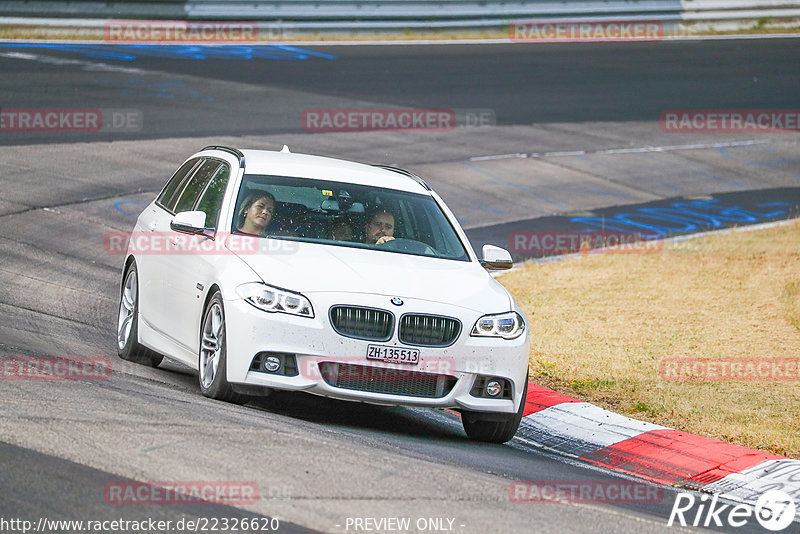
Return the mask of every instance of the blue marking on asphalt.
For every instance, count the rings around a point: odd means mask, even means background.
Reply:
[[[728,226],[724,223],[753,223],[787,214],[792,206],[790,202],[780,201],[762,202],[754,205],[758,208],[787,208],[764,212],[761,212],[735,205],[728,205],[715,198],[708,200],[697,200],[682,202],[673,202],[669,206],[657,207],[640,207],[631,212],[617,213],[609,217],[574,217],[569,220],[574,223],[582,223],[592,227],[642,235],[646,239],[655,239],[662,238],[673,232],[699,232],[703,227],[720,228]],[[650,234],[642,233],[643,229]]]
[[[123,209],[121,206],[129,204],[145,206],[149,203],[140,201],[125,200],[114,203],[113,208],[128,217],[137,218],[141,210],[135,213],[131,213]]]
[[[126,54],[112,53],[108,51],[104,51],[98,47],[93,45],[88,46],[56,43],[9,43],[5,42],[0,44],[0,48],[43,49],[50,49],[78,53],[90,57],[101,59],[133,60],[137,57]]]
[[[132,61],[142,57],[151,57],[199,60],[211,59],[234,60],[266,59],[271,60],[306,60],[312,58],[336,60],[338,56],[287,45],[230,45],[166,44],[133,44],[103,45],[56,43],[20,43],[0,42],[0,48],[35,49],[46,49],[70,52],[97,59]]]
[[[337,56],[314,51],[310,50],[302,49],[297,47],[286,45],[274,45],[275,47],[283,50],[300,54],[301,53],[307,55],[333,60],[337,59]]]
[[[761,208],[784,207],[792,207],[791,203],[783,201],[773,201],[771,202],[764,202],[756,203],[755,206]],[[788,212],[787,210],[779,210],[771,212],[764,213],[758,214],[762,217],[774,217],[782,215]]]

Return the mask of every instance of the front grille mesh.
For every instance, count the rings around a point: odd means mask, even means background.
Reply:
[[[404,370],[329,362],[321,362],[320,368],[323,379],[330,385],[336,387],[367,392],[427,398],[440,398],[449,394],[457,381],[455,377],[444,375]]]
[[[446,317],[414,314],[406,314],[401,319],[399,329],[399,340],[404,344],[435,347],[447,346],[455,342],[461,330],[461,324],[458,320]]]
[[[381,310],[369,308],[350,306],[334,306],[330,311],[330,319],[333,327],[339,334],[349,337],[373,341],[386,341],[391,338],[393,327],[393,317],[391,313]]]

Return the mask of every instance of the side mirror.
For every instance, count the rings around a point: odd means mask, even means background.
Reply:
[[[205,228],[205,224],[206,214],[201,211],[187,211],[176,214],[170,222],[170,227],[173,231],[192,234],[203,234],[210,238],[213,233],[211,230]]]
[[[489,244],[485,244],[482,248],[482,254],[483,258],[479,260],[483,267],[489,270],[503,270],[513,268],[513,261],[509,252],[502,248]]]

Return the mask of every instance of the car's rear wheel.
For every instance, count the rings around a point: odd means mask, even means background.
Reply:
[[[203,318],[201,333],[199,357],[199,379],[201,392],[207,397],[233,403],[243,403],[246,399],[243,395],[237,394],[227,380],[226,361],[226,349],[225,318],[222,298],[220,293],[216,291],[208,303]]]
[[[527,396],[528,378],[526,377],[525,383],[519,408],[517,412],[508,417],[497,420],[495,416],[489,416],[485,413],[480,412],[462,411],[462,423],[465,431],[470,438],[474,440],[495,443],[504,443],[513,438],[516,433],[521,421]]]
[[[163,361],[163,356],[142,345],[138,341],[138,310],[139,306],[138,279],[138,273],[135,261],[133,261],[126,270],[121,289],[117,331],[118,347],[118,354],[122,359],[141,364],[157,367]]]

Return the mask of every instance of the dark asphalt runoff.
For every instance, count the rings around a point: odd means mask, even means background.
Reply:
[[[142,111],[147,128],[139,132],[98,132],[72,135],[73,139],[143,138],[304,132],[300,116],[303,108],[294,109],[297,94],[318,95],[314,107],[392,107],[491,110],[498,125],[530,125],[536,123],[612,121],[658,121],[663,111],[673,109],[800,109],[800,39],[768,39],[762,40],[678,41],[652,43],[524,44],[396,46],[220,47],[185,47],[178,49],[146,45],[49,45],[45,47],[0,44],[0,68],[4,74],[0,90],[0,108],[54,107],[132,109]],[[42,133],[35,135],[0,135],[0,143],[51,141],[60,137]],[[262,94],[221,88],[222,81],[285,90]],[[171,74],[169,78],[153,80],[152,71]],[[20,62],[20,54],[39,58]]]
[[[674,197],[646,203],[603,208],[581,215],[557,215],[484,226],[468,231],[468,237],[476,250],[486,242],[508,249],[516,260],[521,260],[580,252],[582,239],[585,243],[585,250],[599,249],[610,246],[627,247],[630,251],[647,249],[649,241],[652,251],[657,251],[656,244],[663,246],[658,240],[756,224],[761,224],[800,217],[800,187],[731,192],[697,198]],[[554,243],[561,236],[561,245]]]
[[[180,498],[163,491],[148,489],[148,494],[164,500],[166,504],[152,504],[132,506],[116,502],[119,496],[128,495],[128,499],[134,499],[141,486],[137,481],[123,478],[62,459],[0,442],[0,462],[3,466],[3,476],[0,480],[0,531],[5,533],[20,531],[12,521],[31,523],[30,530],[37,529],[42,519],[41,532],[81,532],[83,525],[75,524],[82,521],[88,529],[88,521],[106,522],[106,527],[100,531],[112,532],[137,531],[153,532],[186,531],[201,531],[205,526],[209,532],[219,532],[224,530],[209,527],[220,526],[222,520],[227,520],[229,524],[254,523],[258,526],[278,526],[281,532],[304,534],[316,532],[298,526],[214,502],[197,499],[191,504],[182,503]],[[195,528],[179,528],[188,524]]]

